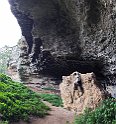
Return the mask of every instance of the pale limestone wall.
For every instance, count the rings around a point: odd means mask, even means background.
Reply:
[[[74,110],[75,111],[79,114],[83,112],[85,109],[86,108],[90,108],[94,109],[98,106],[100,101],[104,99],[105,99],[106,95],[96,84],[97,83],[94,73],[92,73],[80,74],[81,75],[81,79],[83,90],[83,92],[79,86],[78,86],[76,90],[75,87],[74,83],[75,81],[78,77],[77,75],[80,73],[77,73],[76,71],[76,75],[74,71],[74,73],[73,73],[71,75],[67,76],[63,76],[63,79],[61,84],[60,85],[61,96],[63,100],[64,106],[66,108],[70,110]]]

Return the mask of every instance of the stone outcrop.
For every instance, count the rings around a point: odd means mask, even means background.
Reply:
[[[115,0],[27,0],[29,1],[23,0],[9,0],[11,7],[12,12],[17,19],[22,31],[22,35],[25,36],[27,42],[29,47],[28,54],[32,54],[37,61],[36,65],[34,65],[35,60],[34,59],[30,65],[32,65],[39,70],[39,74],[44,74],[51,75],[57,77],[61,77],[62,75],[66,75],[71,73],[76,70],[82,73],[93,72],[96,74],[97,79],[99,79],[101,83],[105,84],[106,83],[112,84],[116,84],[116,28],[115,30],[116,24],[116,4]],[[42,44],[42,48],[45,54],[44,58],[38,57],[39,52],[41,47],[36,45],[35,50],[32,49],[35,43],[34,42],[35,37],[41,39]]]
[[[36,51],[36,55],[30,54],[29,56],[28,51],[29,47],[26,40],[24,36],[22,36],[22,37],[19,41],[17,47],[17,48],[15,51],[11,51],[13,52],[12,54],[12,58],[11,60],[13,61],[9,61],[8,68],[9,75],[14,79],[20,81],[24,83],[28,84],[32,85],[30,84],[37,86],[38,88],[49,87],[55,85],[57,81],[57,79],[55,80],[51,77],[44,76],[40,74],[39,73],[39,64],[37,68],[37,65],[38,59],[35,59],[36,56],[39,56],[40,57],[38,53],[38,51]],[[40,51],[42,56],[44,56],[45,51]],[[36,45],[34,45],[33,47],[33,51],[35,49]],[[14,54],[18,54],[17,58],[15,57],[16,55]],[[13,77],[17,77],[17,79],[15,78]],[[42,57],[41,58],[42,60]],[[45,63],[45,60],[44,61]]]
[[[100,101],[101,101],[106,98],[106,93],[101,90],[98,86],[95,75],[92,71],[92,73],[81,74],[77,72],[74,72],[68,76],[64,76],[62,77],[63,79],[61,84],[60,85],[61,96],[63,100],[64,107],[67,109],[76,111],[79,114],[83,112],[84,112],[85,109],[88,108],[94,109],[99,105]]]
[[[30,72],[30,66],[29,68],[30,62],[28,54],[28,45],[26,41],[25,37],[23,37],[19,40],[18,45],[18,46],[20,50],[19,58],[18,63],[18,65],[17,69],[19,74],[20,80],[25,82],[29,82]]]
[[[112,96],[112,97],[116,98],[116,86],[107,86],[106,89]]]

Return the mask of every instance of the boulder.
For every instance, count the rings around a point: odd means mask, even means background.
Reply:
[[[91,73],[82,74],[78,72],[74,72],[68,76],[63,76],[62,79],[62,83],[60,85],[61,96],[63,100],[64,107],[67,109],[76,111],[78,114],[83,113],[86,108],[89,108],[94,109],[99,105],[100,101],[104,100],[107,96],[107,95],[97,84],[96,78],[94,73],[93,72]]]

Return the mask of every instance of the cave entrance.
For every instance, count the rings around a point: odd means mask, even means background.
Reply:
[[[84,74],[87,73],[91,73],[91,72],[95,73],[97,80],[102,80],[104,77],[102,73],[103,67],[104,69],[103,62],[102,60],[88,60],[78,59],[78,57],[64,57],[66,58],[61,57],[53,58],[49,53],[49,56],[48,54],[45,62],[44,60],[44,66],[40,68],[43,68],[43,70],[41,70],[41,73],[48,75],[48,74],[60,80],[61,80],[62,76],[67,76],[74,72],[75,71],[77,71]]]
[[[8,0],[0,0],[0,48],[6,45],[12,47],[10,46],[15,46],[20,38],[21,38],[21,31],[20,26],[19,26],[17,21],[13,14],[12,13],[10,9],[10,3],[9,5]]]

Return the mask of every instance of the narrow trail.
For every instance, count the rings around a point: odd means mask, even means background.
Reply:
[[[73,123],[74,119],[74,117],[75,113],[67,110],[61,107],[57,107],[53,106],[49,103],[45,101],[44,102],[45,104],[51,108],[51,112],[50,110],[48,117],[47,115],[44,119],[42,118],[38,118],[37,120],[33,120],[32,124],[66,124],[68,122],[71,124]],[[40,93],[40,91],[37,89],[39,88],[31,87],[31,89],[35,92],[39,92]],[[44,91],[43,91],[44,94],[46,92]],[[42,93],[42,90],[41,92]]]
[[[49,111],[49,115],[45,116],[47,117],[41,118],[31,118],[31,119],[30,123],[28,123],[21,121],[17,123],[12,123],[15,124],[73,124],[74,119],[74,115],[76,115],[72,112],[67,110],[60,107],[57,107],[53,106],[49,103],[44,101],[45,104],[51,108],[51,111]]]
[[[60,107],[56,107],[51,105],[51,104],[47,102],[43,102],[52,109],[51,110],[49,113],[49,115],[44,118],[40,118],[33,120],[34,121],[30,124],[66,124],[68,122],[71,124],[73,123],[74,117],[74,113]]]
[[[43,101],[46,105],[50,107],[52,109],[49,111],[49,115],[45,116],[47,117],[41,118],[31,118],[31,120],[29,124],[73,124],[75,113],[67,110],[61,107],[56,107],[51,105],[49,102]],[[43,92],[40,92],[37,88],[33,87],[31,87],[29,88],[35,92],[41,93]],[[21,122],[15,123],[12,124],[28,124],[28,123],[20,121]]]

